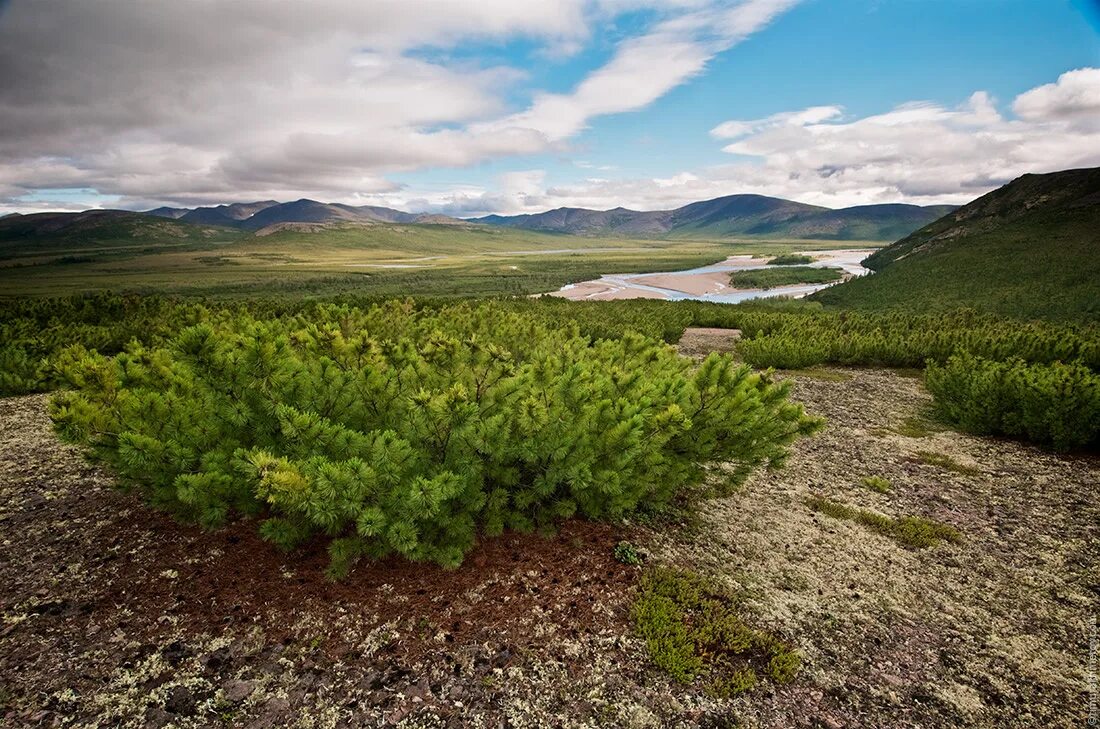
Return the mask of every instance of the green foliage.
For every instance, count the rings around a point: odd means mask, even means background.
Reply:
[[[906,516],[891,518],[868,510],[852,507],[817,496],[811,496],[806,501],[812,510],[825,514],[833,518],[857,522],[875,532],[894,540],[903,546],[915,549],[934,546],[941,542],[960,543],[962,539],[961,534],[951,526],[922,517]]]
[[[1100,372],[1100,329],[1095,325],[1012,320],[966,310],[931,314],[830,312],[795,302],[758,302],[740,305],[653,301],[574,302],[548,297],[533,300],[525,297],[498,301],[495,306],[551,328],[575,326],[580,335],[595,339],[620,339],[631,333],[675,343],[688,325],[741,329],[742,335],[735,354],[752,366],[800,369],[823,364],[923,368],[928,360],[941,365],[956,356],[970,355],[984,361],[980,371],[991,378],[997,363],[1018,359],[1030,364],[1065,364],[1032,370],[1032,386],[1019,386],[1018,379],[998,374],[996,415],[981,396],[961,391],[963,381],[976,385],[978,374],[957,365],[930,378],[939,417],[979,433],[1004,433],[1052,444],[1054,431],[1066,428],[1054,421],[1064,413],[1072,430],[1087,422],[1090,373]],[[0,303],[0,395],[52,389],[59,383],[53,361],[61,349],[73,343],[104,354],[116,354],[132,340],[147,346],[161,346],[182,329],[213,317],[248,313],[256,317],[313,316],[324,304],[309,300],[281,299],[217,300],[186,302],[153,297],[101,296]],[[933,430],[931,422],[900,425],[896,432],[917,437]],[[348,305],[366,306],[379,300],[342,293],[337,300]],[[419,299],[413,306],[418,310],[438,310],[446,300]],[[1074,436],[1058,447],[1095,447],[1095,434],[1091,441]],[[1029,426],[1023,428],[1023,416],[1008,413],[1026,407]],[[1067,377],[1078,385],[1062,388],[1055,383]],[[809,369],[810,376],[835,376]],[[1053,422],[1036,427],[1045,417]]]
[[[785,266],[810,264],[814,261],[813,257],[808,255],[790,253],[792,254],[783,254],[775,257],[768,261],[767,265]]]
[[[921,311],[948,310],[964,306],[1011,317],[1100,322],[1100,256],[1096,255],[1100,220],[1100,170],[1095,168],[1040,175],[1026,175],[869,256],[863,264],[877,272],[818,292],[811,297],[829,306],[870,311]]]
[[[705,681],[708,693],[725,698],[749,690],[756,684],[758,671],[780,684],[791,681],[801,664],[801,658],[790,645],[770,634],[747,626],[738,615],[737,602],[731,595],[704,578],[688,571],[654,567],[644,573],[640,582],[639,593],[632,609],[633,622],[653,662],[680,683],[691,683],[698,679]]]
[[[888,493],[892,487],[890,480],[880,476],[871,475],[862,479],[863,485],[868,488],[879,493]]]
[[[757,288],[766,289],[780,286],[804,283],[828,283],[840,280],[844,274],[837,268],[820,268],[805,266],[793,266],[776,269],[756,269],[733,272],[730,277],[730,285],[735,288]]]
[[[967,431],[982,434],[999,434],[1031,440],[1062,450],[1100,445],[1100,375],[1079,362],[1029,364],[1018,358],[1000,362],[961,353],[941,365],[932,362],[926,371],[925,383],[935,397],[935,410],[941,418]]]
[[[632,543],[625,541],[621,541],[615,546],[614,551],[615,559],[621,563],[634,566],[641,565],[644,561],[642,556],[637,549]]]
[[[821,425],[787,400],[788,387],[714,354],[697,367],[668,346],[634,333],[594,342],[567,323],[550,326],[500,304],[456,305],[436,310],[394,301],[364,309],[322,304],[297,314],[265,317],[227,310],[211,314],[156,348],[133,342],[112,359],[75,345],[58,356],[55,367],[70,388],[54,397],[51,416],[64,439],[84,444],[157,505],[211,527],[236,512],[261,515],[263,537],[287,550],[316,535],[328,538],[333,575],[344,574],[357,559],[396,553],[411,559],[457,566],[480,533],[541,529],[575,514],[594,519],[619,519],[645,505],[661,505],[701,482],[707,461],[732,460],[746,473],[753,467],[782,465],[788,443]]]

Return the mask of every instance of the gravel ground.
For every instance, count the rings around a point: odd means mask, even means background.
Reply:
[[[553,538],[510,535],[483,544],[454,572],[393,561],[358,567],[345,583],[326,582],[322,545],[285,557],[257,540],[253,525],[239,522],[212,534],[175,522],[111,487],[111,478],[51,434],[43,396],[0,399],[0,721],[5,726],[272,726],[825,727],[1080,726],[1086,713],[1088,643],[1100,602],[1100,463],[1093,457],[1057,457],[1020,444],[925,429],[918,419],[929,401],[918,380],[875,370],[822,370],[793,374],[795,396],[830,421],[825,432],[798,445],[786,469],[756,475],[734,496],[707,502],[689,524],[661,529],[569,523]],[[795,682],[779,688],[766,685],[730,701],[712,701],[697,686],[678,686],[650,667],[627,619],[638,570],[615,562],[612,547],[623,538],[639,544],[653,561],[691,567],[728,583],[746,597],[746,619],[794,641],[806,660]],[[959,528],[965,541],[912,551],[853,523],[813,512],[804,501],[814,494],[891,516],[919,515]],[[883,495],[860,484],[871,474],[888,478],[893,487]],[[950,456],[958,470],[927,463],[929,453]]]

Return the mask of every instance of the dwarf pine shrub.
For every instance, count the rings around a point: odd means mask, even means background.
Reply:
[[[595,341],[580,335],[575,325],[550,326],[496,304],[458,305],[433,311],[394,301],[366,309],[327,304],[297,315],[264,318],[241,312],[212,314],[201,324],[185,328],[163,348],[133,344],[112,359],[75,346],[58,357],[56,367],[70,388],[54,397],[51,413],[61,436],[83,444],[156,505],[213,528],[237,512],[260,517],[263,537],[286,549],[320,534],[328,538],[333,573],[343,573],[358,557],[395,553],[414,559],[457,566],[478,535],[545,527],[575,514],[594,519],[617,519],[643,506],[659,505],[701,481],[705,462],[730,459],[747,467],[782,464],[788,443],[820,425],[787,399],[787,388],[724,356],[712,355],[697,367],[661,342],[635,334]]]
[[[982,434],[999,434],[1023,438],[1052,446],[1056,450],[1100,446],[1100,376],[1082,364],[1055,362],[1047,364],[1029,364],[1019,360],[997,362],[966,354],[952,356],[944,365],[929,363],[925,376],[926,385],[934,397],[934,407],[939,416],[967,431]]]

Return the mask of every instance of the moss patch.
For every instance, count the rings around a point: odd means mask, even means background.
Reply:
[[[804,377],[822,381],[841,382],[851,380],[853,376],[851,373],[815,367],[810,368],[796,369],[783,371],[783,374],[787,376]]]
[[[918,451],[917,456],[922,463],[942,468],[949,471],[960,474],[970,476],[977,475],[981,472],[977,469],[960,463],[949,456],[931,451]]]
[[[907,516],[892,518],[867,510],[849,506],[818,496],[807,497],[807,503],[813,510],[838,519],[854,521],[907,547],[918,548],[934,546],[942,542],[958,543],[962,542],[962,536],[955,528],[937,521],[921,517]]]
[[[655,566],[644,573],[640,582],[640,593],[632,609],[633,622],[653,662],[680,683],[689,684],[701,680],[710,695],[721,697],[732,696],[752,689],[762,676],[779,684],[792,680],[801,665],[801,657],[788,643],[766,632],[749,627],[738,615],[736,598],[710,581],[689,571]]]
[[[944,427],[934,422],[930,418],[919,416],[911,416],[898,425],[891,428],[892,432],[896,433],[903,436],[913,438],[922,438],[927,437],[935,433],[945,431]]]
[[[889,480],[880,476],[869,476],[862,479],[862,484],[869,489],[881,493],[887,493],[891,490],[892,484]]]

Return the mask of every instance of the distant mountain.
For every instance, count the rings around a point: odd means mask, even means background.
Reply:
[[[761,237],[850,240],[894,240],[954,209],[950,206],[923,207],[901,204],[861,206],[837,210],[759,195],[731,195],[715,199],[694,203],[673,210],[644,212],[620,208],[604,211],[575,208],[560,208],[543,213],[513,216],[493,215],[475,219],[471,222],[541,231],[593,236],[694,238]]]
[[[234,227],[258,213],[273,206],[278,205],[277,201],[268,200],[250,203],[238,203],[208,207],[202,207],[185,211],[179,219],[195,224],[220,225]]]
[[[124,247],[169,242],[173,243],[212,242],[227,241],[240,237],[238,232],[217,227],[195,225],[172,219],[127,211],[111,210],[93,210],[77,213],[39,213],[5,217],[0,220],[0,257],[15,253],[24,254],[61,248],[91,250],[105,246]]]
[[[178,219],[189,212],[191,211],[186,208],[160,207],[145,212],[145,214],[172,219]]]
[[[1100,167],[1024,176],[948,214],[867,258],[864,263],[877,273],[824,290],[813,297],[829,305],[873,309],[937,309],[963,306],[1028,318],[1036,317],[1100,319]]]
[[[325,203],[307,199],[301,199],[293,202],[281,203],[272,200],[194,208],[194,209],[163,207],[148,211],[147,214],[203,225],[217,225],[255,231],[293,224],[355,223],[360,224],[385,223],[434,224],[454,224],[467,222],[441,215],[407,213],[399,210],[378,206],[355,206]]]

